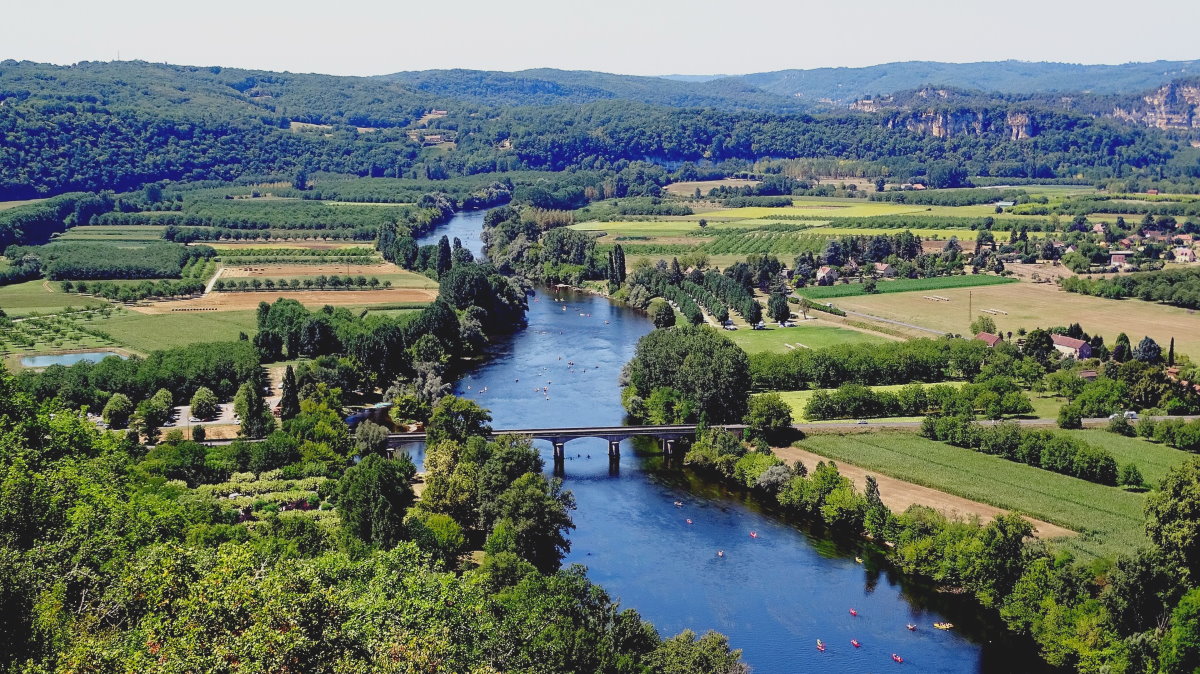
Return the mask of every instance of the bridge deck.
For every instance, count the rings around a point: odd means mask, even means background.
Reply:
[[[489,437],[512,435],[523,435],[538,439],[561,441],[590,437],[602,438],[643,436],[675,438],[682,435],[693,435],[698,427],[694,424],[683,425],[652,425],[630,426],[547,428],[493,430]],[[409,442],[423,442],[426,438],[426,432],[389,433],[389,443],[394,444]],[[720,427],[732,431],[742,431],[746,426],[739,425],[721,425]]]

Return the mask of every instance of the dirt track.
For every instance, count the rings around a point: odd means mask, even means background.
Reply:
[[[901,512],[914,504],[931,507],[948,514],[957,514],[963,516],[977,515],[981,520],[986,521],[1006,512],[1006,510],[893,478],[846,463],[837,462],[839,472],[850,479],[858,490],[864,489],[866,475],[874,475],[878,483],[881,497],[885,504],[895,512]],[[819,462],[831,459],[793,447],[773,448],[776,456],[789,463],[801,460],[810,470]],[[1035,536],[1048,539],[1076,535],[1071,530],[1036,519],[1025,517],[1035,526]]]
[[[418,302],[432,302],[437,296],[437,289],[391,289],[387,290],[335,291],[305,291],[217,292],[198,298],[165,301],[129,307],[134,311],[145,314],[157,314],[170,313],[175,309],[230,311],[255,309],[260,302],[273,302],[279,298],[296,299],[307,307],[336,306],[353,306]]]

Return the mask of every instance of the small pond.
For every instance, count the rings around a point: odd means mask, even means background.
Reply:
[[[111,351],[89,351],[87,352],[78,352],[50,355],[39,355],[23,357],[20,362],[23,367],[30,368],[44,368],[53,365],[60,365],[69,366],[83,361],[98,362],[107,357],[116,356],[123,359],[127,356]]]

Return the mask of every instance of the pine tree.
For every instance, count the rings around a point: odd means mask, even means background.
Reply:
[[[289,364],[285,371],[282,386],[282,395],[280,403],[281,409],[281,417],[284,421],[294,417],[300,412],[296,380],[293,368]]]

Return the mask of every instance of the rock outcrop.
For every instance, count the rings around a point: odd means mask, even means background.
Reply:
[[[1111,116],[1124,121],[1171,131],[1191,131],[1200,129],[1200,82],[1174,82],[1163,86],[1127,106],[1118,106],[1112,111]]]

